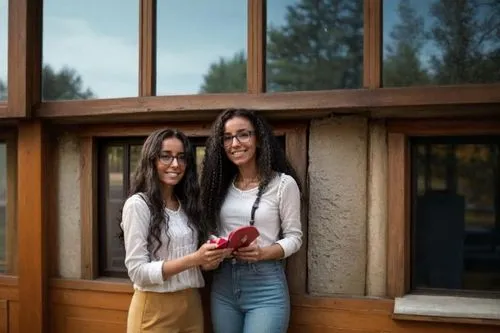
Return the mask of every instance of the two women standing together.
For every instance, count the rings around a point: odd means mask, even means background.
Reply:
[[[213,328],[215,333],[279,333],[287,331],[290,311],[288,289],[282,260],[298,251],[302,243],[300,215],[300,191],[296,175],[266,121],[251,111],[230,109],[221,114],[215,122],[207,143],[201,179],[201,192],[197,180],[194,148],[183,133],[168,129],[154,132],[145,141],[131,191],[131,195],[124,204],[121,223],[126,251],[125,263],[135,291],[129,308],[127,332],[203,332],[203,313],[198,289],[204,286],[202,270],[211,271],[213,278],[210,297]],[[216,245],[207,243],[210,234],[227,237],[232,230],[245,225],[254,225],[259,231],[260,237],[248,246],[234,251],[230,249],[216,249]]]

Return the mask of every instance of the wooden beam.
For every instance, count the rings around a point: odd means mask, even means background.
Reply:
[[[206,119],[208,114],[211,119],[220,111],[229,108],[248,108],[267,112],[273,116],[279,116],[283,114],[291,118],[298,116],[312,118],[332,112],[347,113],[364,113],[378,110],[382,108],[394,108],[393,113],[403,115],[409,112],[405,108],[425,108],[429,109],[446,106],[455,107],[459,105],[495,105],[500,104],[500,84],[489,84],[487,85],[472,85],[456,86],[368,89],[272,93],[260,94],[212,94],[177,96],[163,96],[132,98],[69,101],[52,101],[43,103],[35,110],[35,116],[42,118],[59,119],[69,119],[83,117],[111,117],[116,120],[124,116],[150,118],[156,115],[169,118],[175,116],[179,119],[186,120]]]
[[[82,279],[94,279],[98,277],[99,264],[98,259],[98,236],[97,213],[97,178],[95,174],[97,171],[95,167],[95,147],[93,137],[90,136],[80,137],[80,193],[81,231],[81,269]]]
[[[381,87],[381,82],[382,46],[382,7],[381,0],[364,0],[364,51],[363,86],[365,88],[373,89]]]
[[[4,118],[8,118],[9,117],[8,108],[8,104],[5,102],[0,102],[0,119]]]
[[[41,121],[19,123],[18,146],[18,235],[18,249],[19,265],[18,269],[19,285],[19,322],[20,332],[40,333],[47,332],[47,278],[46,251],[47,253],[45,204],[47,196],[52,195],[45,181],[45,174],[46,156],[44,144],[44,129]]]
[[[139,96],[154,96],[156,93],[156,27],[157,5],[157,0],[140,0],[140,19],[139,46],[140,50],[139,55]]]
[[[286,152],[289,159],[296,172],[302,187],[302,198],[301,217],[303,237],[302,238],[302,245],[299,251],[287,259],[287,275],[290,293],[296,295],[303,295],[307,294],[307,275],[308,267],[307,260],[308,238],[308,186],[307,177],[308,155],[308,125],[298,126],[294,129],[287,132],[285,137],[286,143]]]
[[[265,53],[266,47],[266,0],[248,0],[248,38],[247,42],[248,46],[247,69],[247,92],[255,94],[265,92],[266,86],[266,77],[265,73],[266,61]]]
[[[407,164],[409,159],[409,152],[407,139],[406,135],[399,133],[388,133],[388,197],[387,256],[387,293],[389,297],[401,297],[409,290],[410,272],[410,239],[409,190],[409,172]]]
[[[42,0],[9,0],[8,10],[9,14],[8,21],[9,26],[8,47],[8,100],[9,106],[8,111],[10,117],[30,117],[34,106],[40,102],[41,98],[41,62],[42,56],[41,52],[42,44]]]

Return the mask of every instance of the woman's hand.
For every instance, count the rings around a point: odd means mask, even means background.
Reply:
[[[231,249],[217,249],[217,244],[211,244],[207,242],[200,247],[194,254],[195,261],[196,265],[200,266],[204,269],[206,267],[210,269],[216,268],[222,261],[231,251]]]
[[[256,240],[246,247],[242,247],[237,250],[238,251],[233,252],[234,255],[237,259],[250,262],[256,262],[262,260],[263,256],[263,249],[257,244],[257,240]]]

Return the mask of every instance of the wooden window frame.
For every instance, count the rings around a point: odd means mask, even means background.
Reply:
[[[411,280],[410,250],[411,242],[410,233],[411,221],[410,216],[411,212],[410,201],[410,179],[411,175],[409,137],[428,136],[492,135],[500,135],[500,119],[494,119],[476,120],[472,119],[456,120],[428,120],[392,120],[387,122],[388,166],[388,223],[387,256],[387,295],[392,298],[402,297],[407,294],[411,293],[410,278]]]
[[[0,276],[11,275],[17,275],[18,258],[17,251],[17,134],[16,130],[8,128],[7,129],[0,127],[0,142],[7,144],[7,196],[6,213],[7,217],[6,222],[6,235],[9,235],[6,240],[6,262],[7,272],[4,274],[0,274]]]
[[[355,89],[265,93],[266,15],[266,0],[247,0],[248,11],[247,44],[248,56],[246,93],[205,94],[184,96],[155,96],[156,85],[156,5],[158,0],[141,0],[139,14],[139,97],[108,99],[68,101],[40,101],[42,28],[42,1],[9,0],[9,109],[4,103],[0,103],[0,118],[33,116],[57,121],[82,122],[91,117],[98,121],[136,120],[139,116],[141,121],[170,120],[207,120],[220,110],[232,107],[250,108],[265,112],[267,116],[278,118],[310,118],[323,116],[332,112],[368,114],[373,117],[390,116],[420,117],[427,112],[422,107],[433,107],[432,116],[464,116],[455,106],[478,105],[485,106],[500,102],[500,84],[469,84],[454,86],[442,86],[385,88],[381,86],[382,54],[382,0],[364,0],[363,89]],[[486,114],[496,113],[496,109],[490,109]]]
[[[157,124],[119,125],[92,125],[76,127],[73,129],[79,138],[80,146],[80,193],[81,215],[81,278],[105,280],[110,279],[98,276],[99,269],[98,252],[98,240],[97,189],[97,179],[98,175],[96,164],[98,156],[96,143],[99,138],[146,136],[156,129],[167,127],[175,127],[191,137],[207,137],[210,133],[210,123],[159,123]],[[273,126],[275,135],[284,135],[287,154],[298,175],[304,189],[304,199],[308,196],[307,172],[308,156],[307,152],[308,124],[303,122],[274,123]],[[288,281],[291,294],[302,295],[307,294],[307,232],[308,228],[307,215],[307,200],[303,200],[302,216],[303,245],[299,251],[287,260]],[[113,279],[122,282],[129,282],[125,279]]]

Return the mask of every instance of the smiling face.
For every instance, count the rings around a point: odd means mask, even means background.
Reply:
[[[179,183],[184,175],[186,168],[186,159],[183,142],[174,137],[163,140],[160,154],[156,161],[156,168],[160,182],[164,185],[173,187]]]
[[[226,121],[224,128],[223,143],[226,154],[230,161],[239,167],[252,163],[255,163],[256,157],[257,140],[255,133],[255,129],[252,124],[247,118],[236,116]]]

